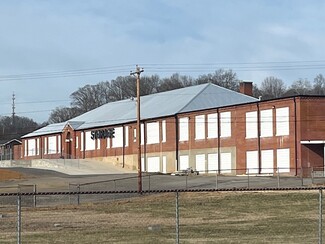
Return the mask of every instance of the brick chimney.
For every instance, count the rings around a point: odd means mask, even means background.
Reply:
[[[253,86],[252,84],[253,82],[246,81],[242,81],[240,84],[240,93],[250,96],[253,96]]]

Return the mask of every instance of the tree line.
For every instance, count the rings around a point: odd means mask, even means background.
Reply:
[[[66,107],[57,107],[53,109],[49,117],[48,121],[42,124],[38,124],[29,118],[16,116],[14,122],[12,117],[0,117],[0,141],[15,138],[20,138],[20,136],[35,130],[48,124],[63,122],[96,108],[107,103],[136,97],[136,78],[132,76],[120,76],[110,81],[103,81],[93,85],[86,85],[79,88],[70,95],[70,106]],[[140,95],[142,96],[206,83],[212,83],[231,90],[238,91],[241,80],[238,79],[237,75],[234,71],[230,70],[219,69],[212,73],[200,75],[196,78],[176,73],[167,78],[161,78],[157,75],[145,76],[144,74],[141,78]],[[286,86],[284,81],[279,78],[271,76],[265,78],[259,86],[253,84],[253,96],[264,100],[290,96],[299,95],[325,95],[325,79],[322,74],[318,74],[312,82],[306,79],[299,79],[295,81],[290,85]]]
[[[71,100],[70,107],[58,107],[53,110],[49,118],[49,123],[56,123],[65,121],[110,102],[136,97],[136,81],[135,77],[129,76],[120,76],[110,81],[100,82],[94,85],[87,85],[78,89],[70,95]],[[190,76],[181,75],[177,73],[173,74],[169,77],[165,78],[161,78],[157,75],[147,76],[141,76],[140,96],[147,95],[206,83],[212,83],[231,90],[239,91],[239,85],[241,81],[238,78],[236,73],[230,70],[219,69],[212,73],[201,75],[195,79]],[[315,77],[313,83],[306,79],[299,79],[295,81],[288,88],[281,79],[271,76],[264,79],[260,86],[253,84],[253,96],[263,100],[298,95],[325,95],[325,79],[321,73]]]

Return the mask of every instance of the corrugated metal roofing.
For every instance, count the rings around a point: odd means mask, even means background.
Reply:
[[[209,83],[200,85],[188,87],[160,93],[153,94],[141,97],[141,120],[163,117],[188,112],[232,105],[253,102],[259,100],[257,99],[216,85]],[[65,123],[53,124],[24,136],[27,137],[38,136],[42,134],[47,134],[59,132],[63,130],[64,126],[68,123],[76,130],[87,129],[97,127],[107,126],[127,123],[136,121],[136,99],[127,99],[125,100],[109,103],[76,117]]]

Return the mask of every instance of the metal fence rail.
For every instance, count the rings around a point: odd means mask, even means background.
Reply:
[[[196,189],[145,191],[140,194],[136,191],[90,191],[36,192],[0,193],[0,243],[155,243],[266,243],[321,243],[324,238],[323,211],[323,188],[314,187],[312,188],[270,188],[238,189]],[[35,207],[30,201],[30,205],[23,204],[26,198],[33,198],[35,196],[43,203],[42,207]],[[92,198],[101,198],[101,202],[94,202]],[[82,198],[81,202],[76,201],[78,196]]]

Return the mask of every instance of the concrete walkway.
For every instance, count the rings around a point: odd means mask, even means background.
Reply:
[[[136,173],[137,171],[124,168],[121,166],[116,166],[110,163],[100,161],[84,159],[39,159],[33,160],[26,166],[26,162],[19,163],[19,161],[16,161],[5,166],[6,167],[25,167],[39,169],[50,170],[59,172],[64,174],[71,175],[89,175],[112,174],[125,174]]]

